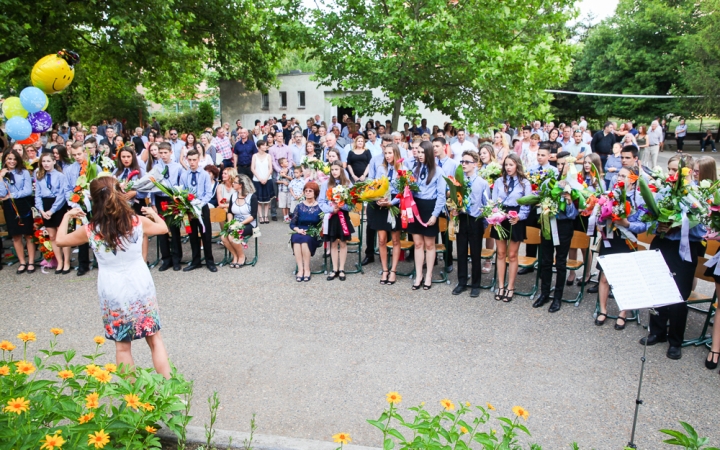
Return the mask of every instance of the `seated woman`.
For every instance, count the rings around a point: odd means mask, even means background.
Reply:
[[[647,223],[640,221],[641,214],[637,211],[639,207],[645,204],[640,194],[636,188],[636,183],[638,179],[639,171],[638,167],[626,168],[620,168],[617,178],[618,182],[624,182],[627,195],[627,198],[636,212],[625,219],[621,219],[615,223],[625,228],[631,233],[636,236],[646,231],[648,226]],[[599,256],[621,253],[628,253],[633,251],[625,237],[616,229],[608,240],[608,236],[599,236],[604,242],[600,245]],[[599,292],[599,311],[595,321],[595,325],[602,326],[607,318],[607,303],[610,287],[604,273],[600,277]],[[621,330],[625,328],[627,311],[620,311],[615,326],[615,330]]]
[[[305,183],[304,190],[304,200],[296,206],[291,216],[290,227],[295,233],[291,235],[291,243],[297,266],[296,282],[310,281],[311,277],[310,260],[315,253],[316,248],[321,244],[319,238],[308,233],[311,226],[316,229],[321,226],[321,210],[317,201],[320,191],[320,187],[313,181]]]
[[[253,228],[257,226],[256,218],[258,209],[258,201],[253,184],[249,178],[243,174],[239,174],[233,180],[233,190],[228,202],[229,206],[227,216],[227,221],[236,220],[242,224],[242,239],[247,239],[253,235]],[[245,265],[246,257],[244,253],[243,241],[235,242],[227,236],[223,236],[222,241],[233,257],[233,260],[229,267],[234,268],[241,268]]]

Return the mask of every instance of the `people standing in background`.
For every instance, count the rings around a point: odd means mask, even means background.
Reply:
[[[602,164],[605,165],[607,159],[612,153],[613,146],[616,142],[616,138],[614,132],[614,124],[608,120],[604,125],[603,129],[595,133],[590,144],[592,151],[600,156]]]
[[[676,126],[675,131],[675,136],[677,144],[677,153],[682,154],[684,147],[684,141],[687,134],[687,127],[685,119],[681,119],[679,125]]]
[[[657,158],[660,147],[664,141],[664,133],[658,122],[655,119],[651,124],[650,130],[648,130],[647,136],[648,142],[647,140],[648,145],[642,156],[642,164],[650,169],[654,169],[657,165]]]
[[[253,174],[253,181],[258,199],[259,206],[258,215],[260,224],[265,224],[270,223],[269,215],[270,211],[270,203],[275,194],[273,175],[273,163],[272,158],[267,152],[267,143],[259,140],[257,144],[258,152],[252,156],[251,170]]]

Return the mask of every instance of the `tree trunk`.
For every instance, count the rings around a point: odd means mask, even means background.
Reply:
[[[395,100],[392,118],[392,127],[393,131],[398,131],[399,129],[399,119],[401,111],[402,105],[402,98],[399,98]]]

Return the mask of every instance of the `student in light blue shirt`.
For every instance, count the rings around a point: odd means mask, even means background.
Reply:
[[[180,231],[179,227],[168,224],[170,233],[170,237],[166,234],[157,236],[163,262],[158,270],[163,271],[168,270],[171,266],[175,272],[181,270],[182,251]],[[167,187],[172,187],[180,185],[180,179],[183,170],[181,165],[173,160],[173,151],[171,145],[167,142],[163,142],[158,145],[158,153],[160,157],[160,162],[157,166],[161,176],[156,181]],[[153,194],[153,200],[158,212],[162,213],[173,200],[161,193]]]
[[[34,203],[32,180],[29,171],[25,169],[22,158],[17,151],[8,149],[2,156],[2,161],[0,173],[0,194],[8,235],[12,238],[17,257],[20,263],[16,273],[20,274],[26,271],[30,273],[35,272],[35,246],[33,242],[33,217],[31,209]],[[21,242],[24,235],[30,264],[26,264],[25,253]],[[0,261],[3,256],[0,252]]]
[[[326,280],[331,281],[337,277],[343,282],[346,278],[344,268],[347,256],[347,242],[351,240],[354,229],[349,214],[353,205],[345,204],[341,206],[327,198],[328,189],[332,189],[338,186],[343,186],[349,189],[352,186],[346,175],[342,162],[333,160],[330,167],[330,174],[329,179],[322,183],[318,201],[320,208],[325,214],[323,226],[323,238],[325,242],[330,242],[330,252],[333,268]]]
[[[201,240],[203,248],[206,268],[212,272],[217,272],[212,251],[212,224],[210,220],[210,213],[208,204],[213,195],[213,185],[209,175],[206,171],[199,168],[199,152],[194,149],[187,152],[187,160],[189,167],[181,176],[181,185],[196,196],[192,202],[201,209],[201,218],[190,218],[191,231],[189,236],[192,252],[192,259],[190,264],[183,269],[184,273],[201,267]]]
[[[452,292],[453,295],[459,295],[468,289],[468,247],[470,251],[469,255],[473,261],[471,277],[471,297],[479,297],[482,271],[481,254],[484,229],[484,222],[482,218],[482,211],[488,197],[488,183],[476,173],[479,160],[479,155],[476,151],[465,150],[461,156],[460,161],[466,182],[470,191],[468,206],[466,211],[453,210],[452,215],[458,218],[459,229],[457,234],[458,256],[458,284]]]
[[[418,191],[411,193],[417,208],[419,217],[415,217],[413,222],[408,221],[407,227],[408,233],[412,233],[415,250],[415,263],[417,284],[413,284],[413,290],[423,289],[428,291],[432,286],[432,274],[435,258],[435,240],[439,233],[438,219],[445,205],[446,195],[446,185],[442,169],[436,166],[433,145],[429,142],[423,140],[420,144],[413,174]],[[423,265],[426,261],[427,270],[423,278]]]
[[[55,242],[57,232],[67,208],[66,194],[70,189],[65,175],[54,168],[56,162],[52,153],[43,153],[40,158],[40,167],[36,174],[35,206],[41,215],[49,236],[58,264],[56,274],[65,274],[70,273],[70,247],[58,247]]]
[[[442,137],[437,137],[432,140],[433,149],[436,165],[444,176],[455,178],[457,169],[460,164],[461,157],[457,160],[450,158],[447,154],[448,147],[446,144],[446,140]],[[446,246],[447,254],[445,260],[445,271],[448,273],[452,272],[453,254],[453,243],[449,239],[448,234],[444,233],[441,235],[442,243]],[[448,215],[444,212],[440,215],[446,219],[449,219]]]

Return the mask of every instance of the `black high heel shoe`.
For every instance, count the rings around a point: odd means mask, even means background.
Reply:
[[[388,280],[387,279],[387,278],[385,279],[382,278],[383,274],[388,273],[388,277],[389,277],[389,271],[387,271],[383,270],[381,275],[381,279],[379,283],[382,285],[386,285]]]
[[[709,359],[706,358],[705,363],[706,368],[710,370],[713,370],[718,367],[718,362],[716,361],[712,361],[715,359],[713,355],[718,355],[720,358],[720,352],[716,352],[710,351],[708,355],[711,358]]]
[[[419,284],[417,285],[412,284],[412,290],[420,290],[423,285],[424,278],[422,279],[421,279]]]
[[[386,281],[386,285],[394,285],[396,283],[397,279],[397,278],[393,281],[389,281],[389,273],[388,275],[388,280]],[[390,274],[391,273],[396,274],[396,278],[397,276],[396,271],[389,271]]]

